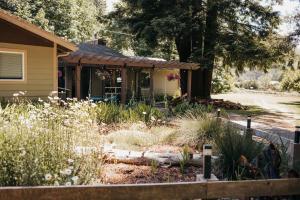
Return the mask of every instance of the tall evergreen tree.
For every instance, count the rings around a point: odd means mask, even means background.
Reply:
[[[262,5],[260,1],[250,0],[122,0],[114,12],[110,15],[119,27],[128,27],[131,34],[135,35],[137,39],[143,38],[150,48],[159,46],[161,40],[173,41],[176,46],[180,61],[185,62],[191,61],[200,63],[201,68],[193,73],[192,95],[197,97],[206,98],[210,98],[212,74],[216,57],[222,60],[225,65],[229,65],[241,70],[246,67],[267,69],[271,63],[281,59],[287,51],[291,48],[289,39],[276,36],[275,30],[280,23],[279,14],[273,11],[271,5]],[[186,91],[186,71],[181,69],[181,89],[184,94]],[[270,3],[276,3],[276,0],[271,0]],[[271,37],[276,43],[269,41]]]

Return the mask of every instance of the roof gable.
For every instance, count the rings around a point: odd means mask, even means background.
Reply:
[[[5,21],[27,31],[28,31],[36,35],[54,43],[55,43],[67,52],[70,51],[74,51],[78,48],[73,43],[69,42],[66,40],[57,36],[53,33],[46,31],[39,27],[32,24],[27,21],[8,12],[1,9],[0,10],[0,19]]]

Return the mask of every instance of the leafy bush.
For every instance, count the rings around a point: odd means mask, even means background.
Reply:
[[[239,179],[248,178],[248,171],[244,169],[247,167],[248,162],[250,162],[260,154],[263,148],[263,145],[257,143],[248,137],[246,134],[242,135],[240,134],[238,129],[233,128],[230,124],[223,126],[222,134],[216,135],[215,140],[216,146],[221,156],[219,161],[219,165],[222,170],[224,177],[230,180],[235,180]]]
[[[209,105],[209,106],[202,105],[197,103],[190,103],[186,101],[185,101],[181,103],[176,105],[172,110],[173,114],[177,116],[196,116],[201,115],[205,113],[212,112],[213,108],[213,107]]]
[[[283,74],[282,81],[281,79],[280,86],[283,91],[293,91],[300,92],[300,70],[286,70]]]
[[[215,94],[228,92],[232,90],[234,86],[234,79],[232,75],[227,70],[222,67],[216,68],[214,71],[212,82],[212,92],[215,93]]]
[[[99,103],[93,110],[92,112],[95,112],[96,118],[98,123],[110,123],[131,122],[136,122],[140,121],[144,122],[149,125],[156,122],[161,119],[164,118],[164,114],[159,110],[156,108],[149,105],[143,104],[141,103],[135,104],[131,106],[126,107],[115,104],[113,104]]]
[[[247,81],[242,81],[238,83],[237,82],[237,87],[247,89],[254,89],[254,90],[259,88],[259,84],[258,81],[254,80],[245,80]]]
[[[22,186],[45,185],[58,185],[87,184],[92,182],[98,177],[102,158],[99,152],[100,146],[100,142],[94,120],[89,111],[92,106],[87,102],[64,102],[65,107],[61,107],[57,105],[58,100],[51,99],[52,103],[46,103],[42,102],[38,104],[27,103],[15,104],[7,104],[4,108],[0,108],[0,186]],[[82,152],[75,149],[84,147],[93,149],[92,153],[82,156]]]

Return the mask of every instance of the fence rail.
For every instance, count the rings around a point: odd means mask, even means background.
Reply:
[[[4,187],[0,188],[0,199],[3,200],[55,200],[126,200],[149,200],[170,199],[174,200],[178,199],[198,199],[229,198],[239,198],[243,199],[247,197],[272,196],[281,196],[300,195],[300,179],[280,179],[276,180],[232,181],[206,182],[194,182],[182,183],[160,184],[119,185],[88,186],[54,187]]]

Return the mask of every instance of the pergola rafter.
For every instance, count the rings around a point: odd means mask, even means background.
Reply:
[[[104,65],[113,67],[121,70],[122,85],[121,90],[121,103],[125,103],[127,95],[127,79],[128,81],[127,72],[127,68],[133,68],[148,69],[150,72],[150,96],[153,100],[153,79],[154,69],[175,69],[186,70],[188,71],[187,90],[187,96],[190,101],[191,97],[192,70],[196,70],[200,68],[199,64],[195,63],[189,63],[176,61],[174,60],[170,61],[158,60],[141,57],[128,57],[113,51],[107,47],[103,46],[93,46],[93,48],[100,48],[98,53],[95,51],[91,51],[89,46],[83,46],[83,48],[80,47],[79,50],[66,56],[61,58],[64,61],[68,63],[76,66],[76,94],[77,98],[80,98],[80,76],[81,70],[83,65],[91,66],[91,65],[95,66]]]

